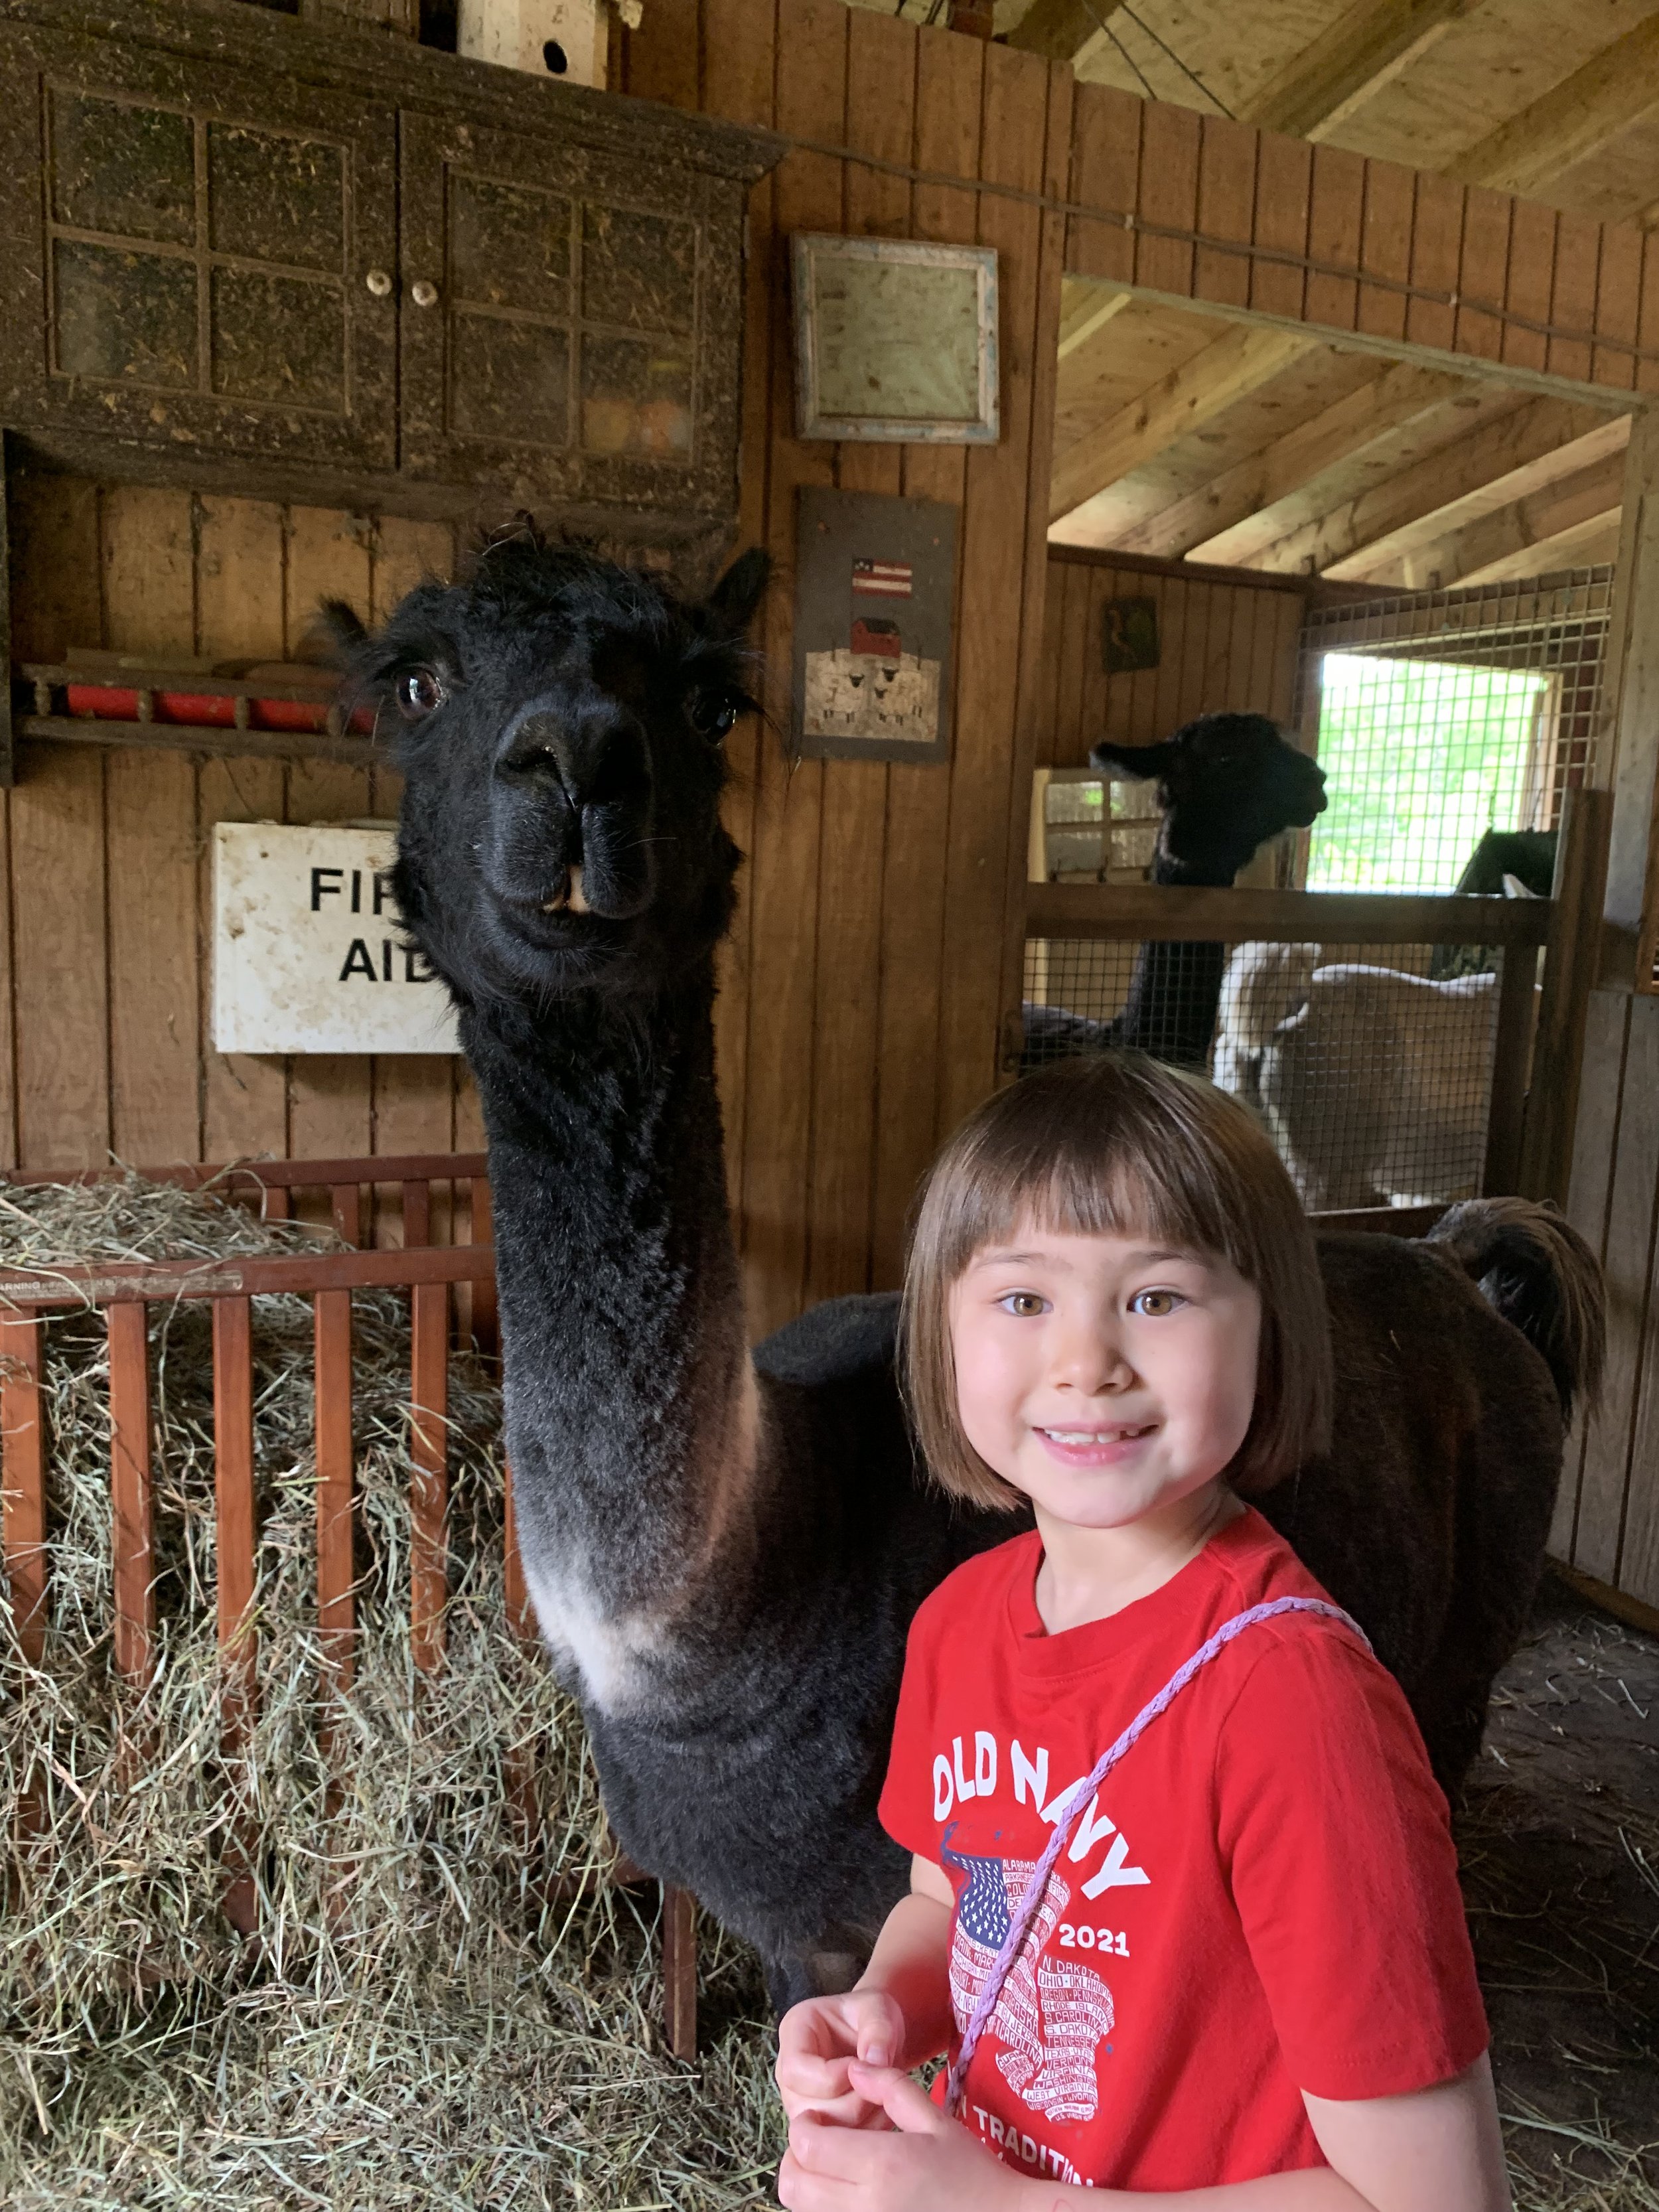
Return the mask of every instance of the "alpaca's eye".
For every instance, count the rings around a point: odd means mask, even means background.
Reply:
[[[422,667],[400,677],[396,686],[396,698],[400,713],[406,720],[417,720],[431,714],[445,702],[447,694],[441,679],[431,668]]]
[[[734,725],[739,711],[738,702],[728,693],[718,690],[696,690],[690,695],[686,702],[686,711],[693,728],[708,742],[717,743],[727,734]]]

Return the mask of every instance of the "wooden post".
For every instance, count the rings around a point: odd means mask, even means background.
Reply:
[[[413,1664],[424,1674],[435,1671],[443,1657],[447,1588],[447,1378],[449,1293],[447,1284],[416,1284],[411,1290],[411,1459],[414,1469],[410,1487],[410,1634]]]
[[[1522,1142],[1518,1188],[1522,1194],[1565,1205],[1567,1196],[1590,989],[1594,982],[1607,871],[1612,799],[1606,791],[1578,789],[1565,794],[1553,889],[1553,908]],[[1504,958],[1522,957],[1518,949]]]
[[[15,1635],[26,1663],[39,1666],[44,1653],[46,1626],[46,1554],[45,1445],[41,1405],[42,1325],[37,1314],[6,1308],[0,1310],[0,1490],[3,1495],[3,1546]]]
[[[250,1297],[229,1295],[213,1301],[213,1346],[217,1641],[224,1681],[221,1741],[227,1759],[234,1759],[245,1745],[255,1694],[257,1647],[252,1613],[255,1579],[252,1398],[253,1388]],[[240,1823],[228,1835],[222,1860],[228,1877],[221,1907],[233,1925],[244,1936],[253,1932],[258,1914],[257,1886],[248,1860],[248,1843]]]
[[[114,1651],[118,1667],[130,1682],[147,1683],[154,1661],[153,1509],[150,1454],[150,1411],[146,1305],[141,1299],[126,1299],[110,1304],[106,1310],[109,1354],[113,1524]]]
[[[13,720],[11,700],[10,585],[10,548],[9,515],[9,491],[11,455],[9,434],[0,429],[0,787],[10,788],[15,782]]]
[[[352,1414],[352,1329],[349,1291],[329,1290],[315,1295],[315,1449],[317,1480],[318,1626],[320,1644],[331,1675],[330,1687],[343,1691],[350,1686],[354,1672],[355,1597]]]
[[[662,1897],[662,1939],[665,2033],[670,2051],[676,2057],[689,2061],[696,2056],[697,1994],[696,1908],[694,1898],[684,1890],[665,1884]]]
[[[1532,946],[1512,945],[1504,949],[1494,1043],[1487,1133],[1481,1188],[1486,1194],[1512,1194],[1518,1189],[1522,1151],[1522,1122],[1527,1097],[1528,1061],[1531,1047],[1537,955]]]

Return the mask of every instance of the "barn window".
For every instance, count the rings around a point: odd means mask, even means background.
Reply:
[[[1486,830],[1554,830],[1565,789],[1594,779],[1597,695],[1611,604],[1613,569],[1607,565],[1551,577],[1314,608],[1302,629],[1299,731],[1326,770],[1328,807],[1303,841],[1304,856],[1290,877],[1312,890],[1449,893]]]
[[[1543,672],[1334,652],[1323,656],[1320,677],[1319,757],[1328,776],[1328,806],[1310,834],[1306,884],[1310,890],[1448,893],[1486,830],[1547,827],[1556,680]]]

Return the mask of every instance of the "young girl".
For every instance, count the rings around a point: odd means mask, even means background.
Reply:
[[[1510,2202],[1446,1808],[1401,1692],[1248,1499],[1315,1455],[1327,1442],[1331,1374],[1326,1306],[1310,1231],[1272,1146],[1239,1106],[1199,1079],[1127,1054],[1073,1060],[1002,1092],[963,1126],[934,1167],[920,1209],[904,1300],[907,1390],[929,1468],[945,1489],[977,1504],[1031,1504],[1036,1528],[960,1567],[922,1606],[911,1629],[881,1820],[913,1857],[911,1893],[893,1908],[855,1990],[797,2005],[781,2023],[777,2077],[792,2124],[779,2193],[789,2212],[1063,2212],[1073,2185],[1178,2212],[1504,2212]],[[1275,1603],[1221,1640],[1082,1802],[1078,1786],[1123,1730],[1226,1623]],[[947,2113],[906,2072],[947,2047],[954,2062],[976,2008],[982,2024]],[[1032,1877],[1057,1828],[1064,1838],[1045,1881]]]

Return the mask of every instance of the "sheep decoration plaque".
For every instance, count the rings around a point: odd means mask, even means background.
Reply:
[[[459,1050],[453,1010],[442,986],[405,938],[389,885],[396,844],[392,828],[221,823],[214,830],[213,1042],[216,1050],[264,1054],[350,1053],[451,1054]]]
[[[801,756],[922,761],[948,758],[951,611],[954,586],[956,509],[942,502],[804,487],[799,502],[794,638],[794,746]]]

